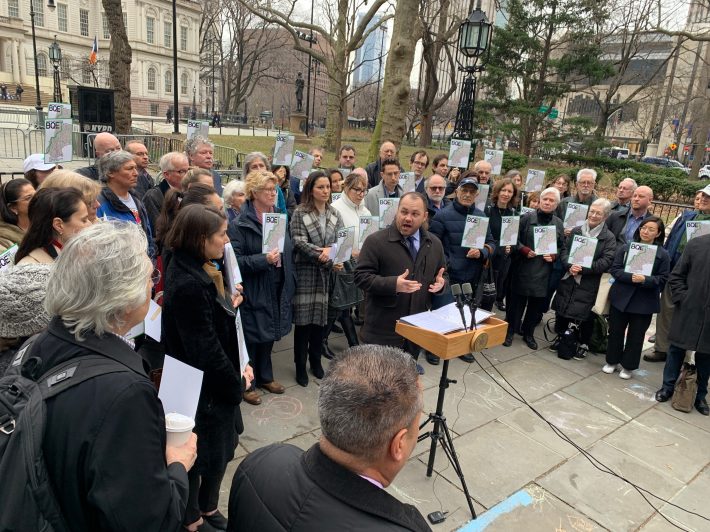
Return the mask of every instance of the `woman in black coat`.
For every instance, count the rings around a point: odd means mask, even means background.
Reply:
[[[227,464],[232,458],[238,442],[237,424],[242,424],[238,406],[243,396],[234,308],[242,302],[242,295],[230,296],[221,273],[212,261],[222,258],[225,246],[228,241],[226,217],[223,212],[200,205],[190,205],[180,210],[166,238],[165,245],[172,250],[172,258],[167,266],[162,321],[162,334],[168,354],[204,372],[194,429],[198,437],[198,458],[194,467],[190,472],[190,497],[184,523],[189,530],[196,530],[203,518],[216,528],[226,529],[226,520],[217,510],[220,486]]]
[[[237,259],[242,276],[245,300],[242,306],[241,315],[247,349],[254,368],[255,385],[277,394],[284,393],[284,387],[274,379],[271,356],[274,342],[290,333],[292,318],[292,301],[295,290],[295,273],[292,260],[293,250],[290,235],[286,232],[283,254],[277,248],[267,253],[262,253],[262,213],[279,212],[275,206],[277,179],[272,173],[264,171],[252,171],[245,178],[245,193],[247,200],[241,209],[241,213],[229,226],[228,231]],[[244,393],[244,399],[251,404],[261,404],[261,398],[253,388]]]
[[[617,370],[621,371],[619,375],[623,380],[631,378],[633,370],[638,369],[643,343],[644,335],[650,324],[653,314],[660,310],[660,294],[664,287],[670,271],[670,259],[668,253],[662,246],[665,229],[663,221],[654,215],[642,221],[634,236],[634,242],[618,247],[610,272],[614,279],[609,295],[610,299],[609,334],[606,362],[603,371],[610,374]],[[625,264],[630,246],[637,242],[658,246],[651,275],[632,274],[625,271]]]
[[[571,321],[579,322],[579,348],[574,358],[580,360],[585,358],[593,331],[594,322],[589,315],[596,300],[602,274],[609,270],[614,258],[616,249],[616,238],[606,226],[605,221],[611,211],[611,203],[602,197],[591,204],[589,209],[588,218],[584,225],[573,229],[568,237],[565,248],[561,255],[561,260],[565,272],[559,285],[552,306],[555,311],[555,331],[558,336],[564,334]],[[579,235],[598,239],[590,268],[570,262],[569,257],[574,238]],[[550,351],[556,351],[560,341],[556,339],[550,347]]]
[[[533,335],[535,327],[540,323],[544,309],[549,278],[557,255],[564,251],[564,235],[562,222],[555,214],[555,210],[560,200],[559,191],[551,187],[542,191],[538,209],[521,217],[517,249],[515,255],[511,275],[511,296],[507,306],[506,320],[509,325],[503,346],[511,346],[514,334],[521,326],[524,340],[530,349],[537,350],[538,347]],[[557,254],[538,255],[535,251],[534,234],[537,227],[555,227]]]

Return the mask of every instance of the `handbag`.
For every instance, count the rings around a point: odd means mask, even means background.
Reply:
[[[603,273],[601,278],[597,295],[592,311],[593,312],[601,316],[608,315],[610,310],[610,302],[609,295],[612,284],[612,277],[610,273]]]
[[[687,413],[692,411],[695,401],[697,390],[697,371],[695,365],[684,361],[679,377],[676,382],[671,402],[672,407],[676,410]]]
[[[354,278],[354,267],[349,260],[343,264],[343,270],[338,272],[332,269],[331,282],[331,289],[330,293],[329,306],[338,309],[344,309],[352,307],[356,305],[364,299],[363,292],[356,286]]]

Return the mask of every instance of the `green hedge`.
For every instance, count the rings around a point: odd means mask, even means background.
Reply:
[[[632,170],[628,170],[615,173],[612,180],[616,187],[623,178],[632,178],[640,185],[649,186],[654,192],[654,198],[660,201],[669,201],[674,200],[678,202],[692,204],[696,192],[704,186],[703,182],[689,180],[683,172],[683,179],[664,175],[642,173]]]
[[[669,177],[686,178],[687,176],[683,170],[667,168],[629,160],[627,159],[615,159],[607,157],[595,156],[587,156],[576,154],[562,154],[556,159],[573,166],[588,167],[593,168],[597,170],[602,169],[610,173],[628,170],[633,170],[640,173],[664,175]]]
[[[524,155],[517,152],[505,151],[503,156],[502,169],[503,174],[512,169],[521,169],[528,165],[528,157]]]

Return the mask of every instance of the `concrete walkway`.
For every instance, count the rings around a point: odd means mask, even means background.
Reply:
[[[671,503],[709,517],[710,469],[710,419],[694,411],[685,415],[653,400],[660,383],[663,364],[643,362],[633,379],[627,381],[601,372],[604,356],[590,354],[585,361],[564,361],[548,350],[540,328],[537,336],[541,349],[532,353],[518,336],[510,348],[499,346],[476,355],[477,362],[469,365],[457,359],[450,363],[450,377],[459,380],[447,390],[444,412],[453,432],[455,447],[479,518],[472,521],[458,480],[440,447],[437,451],[433,478],[425,477],[430,440],[419,443],[408,464],[387,490],[401,500],[415,505],[425,515],[438,509],[449,513],[445,522],[432,526],[432,530],[548,531],[639,530],[648,531],[677,530],[655,511],[630,484],[596,469],[575,447],[556,436],[548,425],[516,397],[505,379],[546,419],[610,470]],[[319,384],[314,378],[306,389],[295,384],[291,336],[274,346],[274,374],[287,388],[285,395],[264,394],[262,406],[241,405],[246,429],[224,480],[220,506],[225,514],[233,473],[242,458],[251,451],[272,442],[287,442],[306,449],[318,440],[320,430],[315,402]],[[710,530],[710,522],[682,511],[646,494],[660,511],[688,531]],[[441,367],[424,363],[425,413],[435,409]],[[346,347],[345,338],[336,336],[329,342],[336,352]]]

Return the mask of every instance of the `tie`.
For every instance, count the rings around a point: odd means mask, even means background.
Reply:
[[[411,237],[407,237],[408,248],[413,261],[416,261],[417,254],[417,250],[415,246],[415,241],[414,237],[410,236]]]

